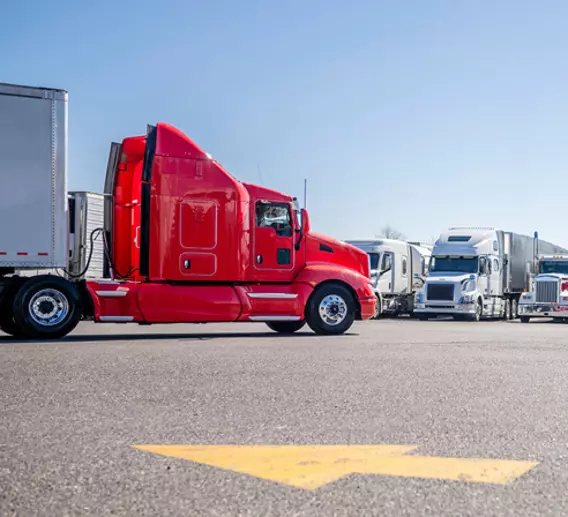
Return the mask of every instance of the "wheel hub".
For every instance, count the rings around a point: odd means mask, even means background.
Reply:
[[[69,304],[67,298],[59,291],[52,289],[43,289],[35,294],[30,301],[29,306],[29,313],[33,321],[38,324],[44,326],[53,326],[59,324],[66,318],[69,313]]]
[[[325,323],[332,326],[339,325],[345,318],[347,314],[347,304],[341,296],[333,294],[324,297],[319,306],[319,312],[320,316]]]

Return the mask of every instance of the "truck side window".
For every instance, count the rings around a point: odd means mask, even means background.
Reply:
[[[485,275],[487,272],[487,258],[485,257],[480,257],[479,260],[479,274],[481,275]]]
[[[285,203],[272,203],[256,202],[256,226],[262,228],[273,228],[277,235],[285,237],[292,237],[292,228],[290,210],[290,206]]]
[[[392,266],[391,259],[391,255],[387,253],[384,253],[382,257],[381,270],[380,268],[381,273],[387,272],[387,271],[391,270]]]

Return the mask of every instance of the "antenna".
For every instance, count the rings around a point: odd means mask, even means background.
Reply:
[[[304,179],[304,208],[307,209],[307,179]]]

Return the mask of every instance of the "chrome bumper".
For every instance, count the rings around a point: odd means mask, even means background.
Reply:
[[[460,304],[448,302],[444,304],[436,305],[432,303],[427,303],[415,304],[413,313],[424,314],[475,314],[475,307],[474,303]]]
[[[519,303],[518,308],[519,316],[536,317],[568,318],[568,305],[546,304],[533,303],[531,304],[523,304]]]

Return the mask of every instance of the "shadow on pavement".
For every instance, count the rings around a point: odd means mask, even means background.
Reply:
[[[130,334],[92,334],[70,335],[60,339],[53,340],[31,339],[25,339],[19,340],[6,335],[0,335],[0,344],[45,343],[70,343],[93,342],[132,341],[188,340],[206,340],[240,338],[253,339],[280,338],[319,337],[315,334],[310,332],[297,332],[293,334],[279,334],[275,332],[240,333],[234,332],[229,332],[225,333],[201,333],[197,334],[189,333],[154,333],[144,334],[140,333]],[[342,336],[354,336],[359,335],[356,333],[347,333]],[[340,338],[341,336],[325,336]]]

